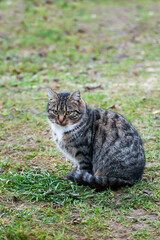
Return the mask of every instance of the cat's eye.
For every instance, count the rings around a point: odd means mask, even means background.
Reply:
[[[58,115],[58,111],[57,110],[53,110],[53,113],[56,115]]]
[[[70,115],[72,112],[71,111],[67,111],[66,114],[66,115]]]

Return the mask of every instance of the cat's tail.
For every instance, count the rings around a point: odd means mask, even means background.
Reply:
[[[94,188],[98,190],[102,190],[109,187],[118,187],[127,185],[131,186],[135,183],[132,183],[122,178],[109,177],[105,176],[96,176],[89,173],[85,171],[73,171],[68,174],[67,179],[82,185],[87,185],[92,188]]]

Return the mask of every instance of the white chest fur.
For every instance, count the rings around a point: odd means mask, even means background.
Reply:
[[[65,128],[67,127],[62,127],[56,124],[52,124],[51,122],[50,127],[51,125],[52,134],[55,139],[57,142],[61,142],[63,136],[66,131],[69,131]]]
[[[77,125],[78,124],[63,126],[61,126],[57,124],[53,124],[53,123],[49,121],[49,125],[50,124],[53,136],[54,137],[56,141],[61,142],[65,132],[73,130]]]
[[[49,121],[49,123],[51,127],[53,137],[56,142],[57,146],[62,153],[67,157],[65,158],[72,160],[75,165],[78,166],[78,162],[75,158],[74,149],[72,149],[72,153],[67,152],[65,147],[65,143],[63,141],[63,137],[65,132],[75,129],[78,124],[64,126],[56,125],[58,124],[53,124],[53,123]]]

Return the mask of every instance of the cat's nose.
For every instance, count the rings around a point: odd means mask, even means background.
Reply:
[[[62,115],[60,115],[58,121],[59,119],[60,124],[62,124],[64,120],[64,116]]]

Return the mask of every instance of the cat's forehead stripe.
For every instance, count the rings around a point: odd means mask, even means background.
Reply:
[[[60,100],[66,100],[66,99],[70,94],[70,92],[63,92],[61,93],[60,94]]]
[[[65,111],[66,109],[66,101],[68,97],[70,94],[69,92],[61,92],[63,93],[59,93],[59,100],[57,106],[57,110],[61,110]]]
[[[59,94],[59,100],[57,105],[57,109],[60,110],[66,111],[66,101],[67,99],[70,94],[69,92],[63,92]]]

